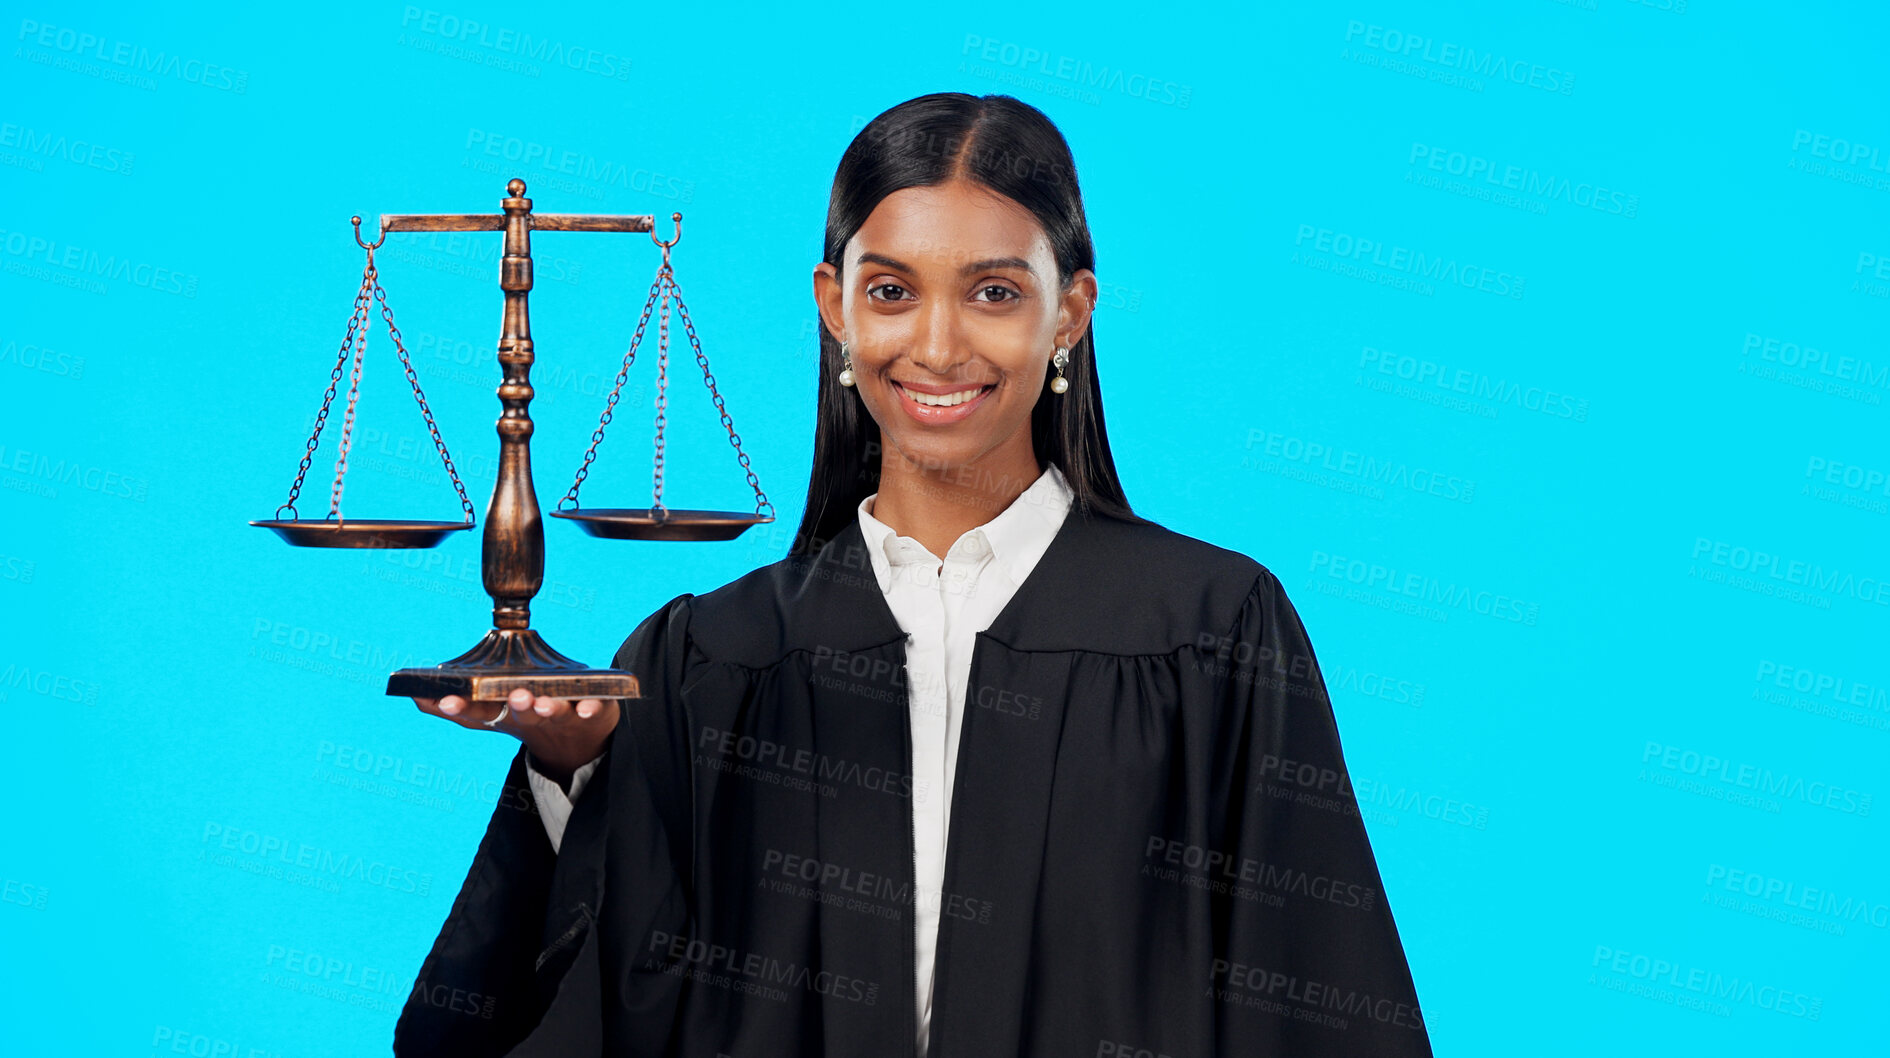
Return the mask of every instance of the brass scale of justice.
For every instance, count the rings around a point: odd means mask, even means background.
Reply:
[[[672,213],[676,234],[667,241],[657,238],[654,215],[533,213],[523,180],[514,178],[498,214],[381,214],[379,236],[371,245],[360,238],[361,216],[352,217],[355,242],[366,250],[366,266],[344,339],[289,496],[271,519],[253,520],[294,546],[344,548],[428,548],[475,525],[473,507],[434,419],[378,278],[374,254],[390,232],[504,231],[499,279],[503,295],[502,329],[496,356],[504,374],[496,392],[503,409],[497,424],[501,454],[483,536],[481,579],[493,603],[493,629],[461,656],[436,666],[402,669],[388,677],[387,695],[436,698],[454,694],[481,703],[503,702],[517,686],[557,698],[633,699],[639,697],[637,676],[627,671],[589,667],[554,650],[530,625],[529,603],[543,585],[544,529],[531,474],[530,370],[535,357],[528,316],[528,295],[534,283],[529,239],[532,231],[648,233],[663,257],[618,374],[572,485],[552,512],[600,539],[707,541],[732,539],[750,527],[775,518],[724,403],[673,274],[669,251],[681,238],[681,212]],[[375,300],[465,516],[461,522],[345,518],[340,510],[372,304]],[[668,508],[662,502],[670,307],[672,297],[721,420],[757,500],[754,512]],[[653,500],[650,508],[583,508],[578,497],[608,427],[653,311],[660,299]],[[304,521],[295,507],[345,372],[349,377],[328,516]]]

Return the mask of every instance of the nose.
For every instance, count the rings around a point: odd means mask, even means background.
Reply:
[[[956,306],[943,299],[936,299],[922,307],[919,324],[909,356],[914,363],[929,372],[942,376],[952,375],[955,364],[961,360],[959,330]]]

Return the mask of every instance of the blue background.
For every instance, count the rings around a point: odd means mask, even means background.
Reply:
[[[1884,848],[1890,708],[1885,399],[1890,390],[1890,134],[1882,101],[1883,16],[1733,3],[1298,4],[1160,18],[1146,6],[817,7],[735,16],[702,5],[521,11],[514,5],[335,4],[275,12],[36,3],[10,16],[0,121],[1,287],[0,594],[10,628],[0,678],[18,782],[0,846],[0,1005],[14,1054],[381,1054],[402,998],[466,870],[515,743],[456,729],[380,693],[388,670],[452,657],[487,627],[476,532],[424,552],[294,550],[254,527],[286,493],[361,274],[349,214],[496,211],[506,179],[521,176],[544,212],[685,213],[676,270],[739,431],[781,520],[724,545],[608,544],[553,522],[535,624],[564,652],[602,664],[644,614],[782,556],[799,516],[811,451],[815,322],[810,289],[834,164],[856,130],[884,108],[932,90],[1014,94],[1051,114],[1077,157],[1104,287],[1094,326],[1116,456],[1130,500],[1149,518],[1260,559],[1284,580],[1318,648],[1375,849],[1439,1054],[1861,1053],[1881,1049],[1890,903]],[[538,234],[537,490],[549,504],[574,471],[658,261],[646,238]],[[498,235],[389,236],[381,279],[482,517],[492,478]],[[377,319],[345,509],[359,517],[458,515]],[[669,504],[745,508],[753,500],[685,352],[670,394]],[[585,496],[590,503],[648,504],[652,368],[641,358]],[[273,847],[376,865],[363,875],[285,870]],[[311,472],[305,512],[324,500],[333,432]]]

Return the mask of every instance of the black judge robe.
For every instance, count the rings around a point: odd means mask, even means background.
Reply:
[[[974,647],[950,816],[929,1042],[930,1058],[1021,1056],[1430,1056],[1410,972],[1346,773],[1334,718],[1309,640],[1277,577],[1254,559],[1169,530],[1071,509],[1046,553]],[[898,1056],[916,1052],[911,745],[904,681],[907,638],[883,598],[855,521],[809,560],[781,559],[702,596],[680,595],[639,623],[613,661],[642,680],[555,853],[530,798],[521,747],[466,880],[398,1018],[396,1056]]]

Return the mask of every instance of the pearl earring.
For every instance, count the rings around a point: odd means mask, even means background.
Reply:
[[[1051,380],[1050,387],[1053,392],[1061,394],[1068,390],[1069,383],[1063,374],[1064,367],[1068,364],[1069,360],[1064,347],[1057,347],[1053,362],[1057,371],[1056,377]]]
[[[839,345],[844,368],[838,375],[838,382],[844,387],[853,387],[855,383],[855,377],[851,367],[847,343],[843,342]]]

